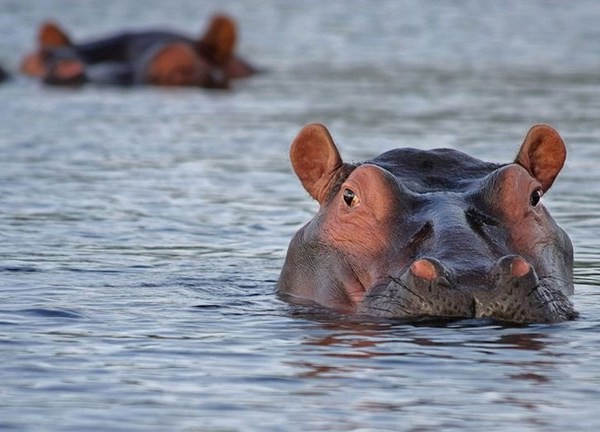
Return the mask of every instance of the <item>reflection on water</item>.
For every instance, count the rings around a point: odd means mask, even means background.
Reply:
[[[271,72],[236,86],[232,93],[146,89],[49,89],[20,78],[0,86],[0,294],[0,352],[4,363],[0,373],[0,429],[5,430],[436,430],[598,430],[597,401],[600,397],[600,230],[600,177],[598,173],[600,124],[600,51],[596,2],[507,1],[494,6],[468,0],[438,3],[382,1],[367,9],[362,2],[307,2],[181,0],[173,2],[165,16],[163,2],[112,1],[104,2],[55,0],[56,18],[80,37],[120,28],[159,24],[168,16],[175,28],[195,30],[210,10],[227,10],[240,20],[242,52]],[[272,293],[290,237],[317,210],[291,171],[287,154],[290,142],[305,122],[326,122],[348,161],[360,161],[397,146],[453,147],[490,161],[512,161],[530,124],[547,121],[560,131],[569,147],[568,163],[544,201],[572,238],[576,250],[574,302],[581,315],[579,320],[555,325],[509,326],[483,321],[405,323],[367,322],[326,312],[291,308]],[[7,0],[1,19],[0,62],[13,70],[34,36],[33,27],[48,14],[47,2]]]
[[[432,327],[428,326],[417,327],[384,323],[363,323],[351,320],[331,320],[314,318],[319,322],[305,327],[302,345],[295,348],[288,363],[297,371],[295,377],[300,380],[313,382],[309,389],[301,388],[295,396],[313,398],[332,397],[340,391],[347,396],[337,396],[345,400],[351,410],[361,412],[366,420],[401,413],[404,422],[411,427],[456,427],[475,414],[480,424],[492,426],[505,406],[517,418],[521,427],[528,424],[553,428],[557,421],[545,418],[547,410],[558,410],[564,415],[564,402],[556,398],[556,392],[547,391],[566,384],[564,380],[573,378],[565,367],[573,359],[566,347],[567,343],[559,326],[542,326],[511,328],[480,322],[467,321]]]

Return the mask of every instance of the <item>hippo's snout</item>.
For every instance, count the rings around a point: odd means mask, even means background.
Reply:
[[[400,277],[392,277],[388,284],[375,287],[365,296],[358,309],[360,313],[388,318],[404,318],[408,319],[433,317],[460,318],[488,318],[519,323],[532,322],[557,322],[576,318],[577,314],[568,298],[559,287],[555,287],[552,280],[540,280],[534,268],[522,257],[515,255],[507,255],[498,260],[496,264],[483,275],[457,275],[436,258],[418,258]]]

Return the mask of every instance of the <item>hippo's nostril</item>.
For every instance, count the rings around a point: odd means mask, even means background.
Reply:
[[[412,263],[410,269],[413,275],[420,278],[430,281],[432,281],[438,277],[438,273],[434,264],[430,261],[426,259],[418,259]]]
[[[510,265],[510,269],[512,276],[519,278],[523,277],[530,271],[531,267],[528,262],[521,257],[517,256],[517,257],[513,258]]]
[[[497,288],[510,289],[510,287],[523,287],[526,289],[533,289],[538,285],[539,281],[535,271],[528,261],[521,257],[516,255],[509,255],[500,259],[496,265],[497,273]]]
[[[450,287],[450,283],[448,282],[449,274],[447,270],[441,262],[434,258],[427,257],[425,258],[419,258],[412,263],[408,272],[406,273],[416,281],[419,280],[428,285],[431,284],[435,284],[439,286]]]

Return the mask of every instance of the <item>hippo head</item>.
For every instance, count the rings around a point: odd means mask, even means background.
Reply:
[[[320,205],[318,213],[292,239],[277,286],[280,295],[291,302],[319,304],[342,312],[406,320],[433,318],[487,318],[518,323],[553,322],[574,319],[577,315],[568,297],[573,291],[572,277],[573,251],[569,237],[555,222],[541,200],[562,168],[566,155],[565,145],[557,132],[548,125],[536,125],[529,131],[513,163],[505,164],[488,163],[451,149],[420,150],[408,148],[391,150],[360,164],[344,163],[327,129],[323,125],[312,124],[305,127],[294,140],[290,152],[293,168],[304,187]]]

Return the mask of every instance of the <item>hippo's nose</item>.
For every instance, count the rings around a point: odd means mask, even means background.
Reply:
[[[434,257],[422,257],[414,261],[405,275],[411,285],[422,286],[429,286],[433,285],[450,287],[454,285],[458,288],[466,288],[473,293],[482,289],[486,291],[490,289],[489,282],[484,282],[485,280],[489,281],[489,276],[473,274],[462,274],[458,275]],[[492,269],[486,269],[485,274],[493,276],[495,292],[501,291],[510,292],[515,289],[531,290],[535,288],[539,282],[535,270],[526,259],[517,255],[508,255],[499,259]]]
[[[421,308],[441,312],[447,316],[459,315],[480,318],[512,318],[526,314],[524,308],[528,298],[538,289],[539,281],[533,266],[523,257],[515,255],[508,255],[501,258],[486,271],[487,275],[475,274],[466,274],[458,275],[437,259],[430,257],[417,258],[402,278],[409,293],[417,298]]]

